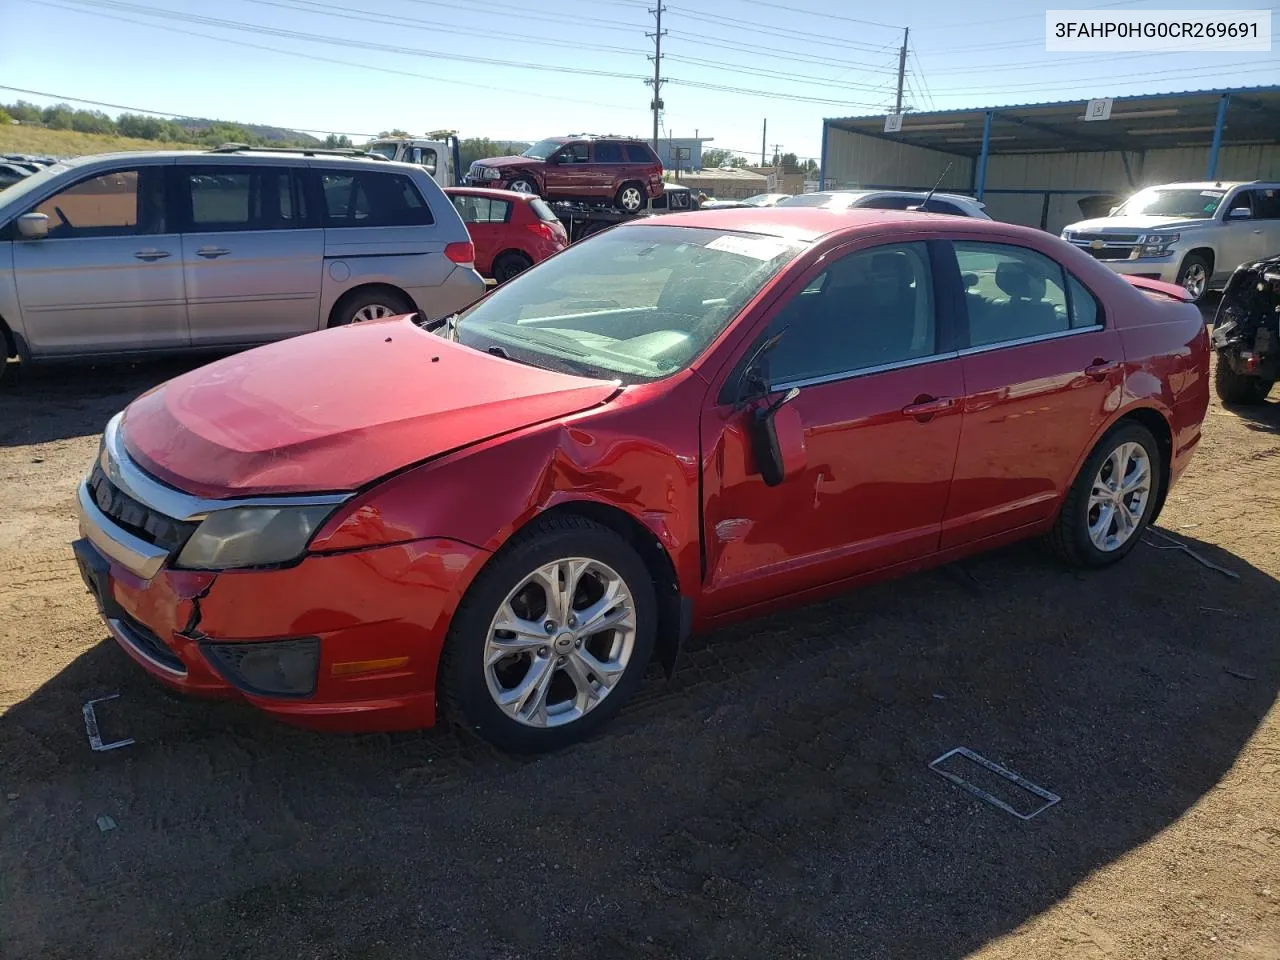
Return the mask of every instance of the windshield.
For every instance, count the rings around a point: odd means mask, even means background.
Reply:
[[[544,160],[563,146],[564,141],[559,139],[547,139],[533,145],[524,151],[521,156],[537,159]]]
[[[383,156],[390,160],[394,160],[397,154],[398,144],[394,143],[376,143],[371,145],[366,149],[371,153]]]
[[[456,338],[465,345],[506,355],[532,365],[635,383],[660,379],[688,366],[728,325],[750,299],[806,246],[802,243],[777,237],[704,228],[635,226],[612,229],[579,243],[501,286],[464,313],[456,325]]]
[[[1226,194],[1225,190],[1186,188],[1173,189],[1161,188],[1151,188],[1137,193],[1119,207],[1111,216],[1115,217],[1137,215],[1171,217],[1189,219],[1211,218]]]

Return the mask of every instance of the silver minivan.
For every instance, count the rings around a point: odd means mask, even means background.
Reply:
[[[416,312],[430,320],[459,311],[485,294],[485,283],[473,266],[474,251],[465,226],[450,201],[422,168],[368,157],[230,146],[205,152],[167,152],[97,155],[55,164],[0,193],[0,349],[23,362],[245,347],[342,324]]]

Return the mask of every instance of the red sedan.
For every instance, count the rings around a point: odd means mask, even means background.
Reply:
[[[153,677],[181,691],[239,697],[285,720],[347,731],[431,726],[439,706],[506,749],[541,750],[578,739],[608,720],[637,688],[652,656],[670,670],[686,635],[1024,538],[1046,536],[1070,564],[1104,568],[1130,553],[1192,457],[1209,401],[1205,323],[1180,288],[1118,275],[1054,236],[1008,224],[915,213],[774,208],[714,211],[636,220],[567,250],[430,332],[403,318],[333,329],[236,355],[183,375],[140,397],[108,425],[99,457],[79,492],[82,535],[74,550],[115,640]]]
[[[502,283],[565,248],[570,243],[567,232],[546,202],[535,195],[485,188],[446,188],[444,192],[449,196],[465,224],[475,248],[475,265],[478,273]]]

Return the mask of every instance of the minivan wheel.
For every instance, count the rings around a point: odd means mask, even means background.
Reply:
[[[417,308],[403,295],[389,289],[378,288],[356,293],[343,301],[334,313],[329,325],[333,327],[384,319],[390,317],[415,313]]]
[[[575,515],[546,518],[510,544],[477,576],[452,620],[440,665],[440,691],[444,710],[501,748],[517,752],[542,752],[584,739],[613,717],[640,684],[654,646],[657,617],[656,595],[648,568],[629,544],[611,529]]]
[[[1149,523],[1164,480],[1158,444],[1149,430],[1137,422],[1129,421],[1120,424],[1102,438],[1089,456],[1063,502],[1059,516],[1049,537],[1050,544],[1063,559],[1076,566],[1099,568],[1118,562],[1136,546]]]
[[[492,271],[494,280],[501,284],[533,266],[532,260],[526,255],[515,252],[509,252],[501,255],[494,260]]]
[[[1226,357],[1219,353],[1216,358],[1214,375],[1215,391],[1223,403],[1246,405],[1259,404],[1264,402],[1274,384],[1273,381],[1236,372]]]
[[[506,187],[511,191],[524,194],[537,195],[539,191],[538,190],[535,182],[526,177],[517,177]]]
[[[615,199],[616,206],[623,211],[630,213],[638,212],[644,206],[644,194],[642,186],[636,183],[627,183],[620,188]]]

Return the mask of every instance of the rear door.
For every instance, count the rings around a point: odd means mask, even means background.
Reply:
[[[961,353],[965,386],[962,429],[954,479],[942,531],[942,548],[976,541],[1050,518],[1072,480],[1077,462],[1111,411],[1120,403],[1123,386],[1123,357],[1120,338],[1090,291],[1049,256],[1015,244],[956,239],[951,246],[964,289],[966,330]]]
[[[611,199],[624,179],[631,179],[627,174],[626,158],[622,144],[616,141],[595,141],[592,145],[592,157],[590,186],[594,197]]]
[[[484,196],[451,193],[450,198],[466,226],[475,248],[476,270],[485,275],[491,275],[494,258],[511,244],[508,237],[512,206],[511,202]]]
[[[324,234],[308,205],[302,181],[303,168],[281,164],[180,164],[176,168],[177,195],[183,224],[182,247],[187,296],[187,309],[193,345],[264,342],[315,330],[319,324]]]
[[[166,201],[165,170],[172,160],[152,164],[136,163],[80,178],[25,211],[45,214],[49,219],[49,236],[35,241],[13,237],[13,268],[29,344],[35,355],[61,355],[174,348],[188,345],[188,335],[180,238]]]

